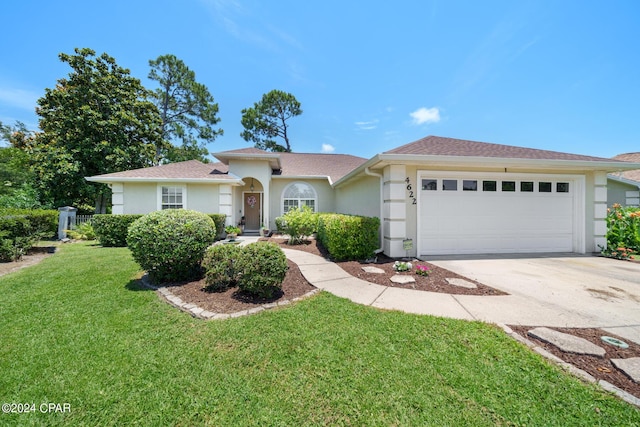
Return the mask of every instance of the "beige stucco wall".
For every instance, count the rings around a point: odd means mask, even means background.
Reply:
[[[135,183],[127,182],[123,184],[124,214],[144,214],[156,211],[158,207],[157,192],[157,183]]]
[[[376,217],[381,218],[380,183],[380,178],[369,176],[355,179],[335,189],[335,202],[336,212],[340,213]]]
[[[158,189],[159,185],[156,183],[135,183],[127,182],[122,184],[123,214],[144,214],[159,210]],[[173,183],[166,183],[161,185],[182,187],[186,189],[186,208],[206,213],[219,213],[218,200],[218,184],[195,184]]]
[[[219,185],[203,184],[187,184],[187,203],[186,208],[210,214],[211,213],[219,213]]]
[[[608,185],[607,204],[610,208],[613,204],[617,203],[623,206],[627,206],[627,191],[638,191],[638,187],[636,186],[613,180],[608,180]]]

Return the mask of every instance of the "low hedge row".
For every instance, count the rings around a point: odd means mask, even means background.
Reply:
[[[318,224],[317,237],[319,241],[327,250],[332,258],[337,261],[352,260],[361,260],[369,258],[373,256],[374,252],[379,246],[378,234],[380,223],[378,217],[369,217],[338,214],[324,214],[318,214]]]
[[[107,214],[98,214],[93,216],[92,221],[92,225],[97,239],[102,246],[111,247],[123,247],[127,246],[127,241],[128,229],[132,223],[143,216],[139,214],[123,214],[119,215]]]
[[[144,215],[139,214],[100,214],[92,216],[92,224],[97,239],[102,246],[115,247],[123,247],[127,246],[126,239],[127,239],[128,229],[133,222]],[[216,230],[216,237],[220,238],[223,234],[226,217],[224,214],[207,214],[214,222]]]
[[[55,210],[10,209],[0,209],[0,261],[13,261],[19,259],[40,239],[54,236],[57,229],[58,217],[58,212]]]

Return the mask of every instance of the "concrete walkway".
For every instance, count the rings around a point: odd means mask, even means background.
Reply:
[[[339,266],[316,255],[301,251],[284,248],[287,257],[298,265],[305,278],[316,287],[357,303],[390,310],[398,310],[415,314],[430,315],[467,320],[478,320],[490,323],[535,326],[562,327],[597,327],[602,328],[640,345],[640,311],[635,301],[635,315],[618,317],[609,313],[601,318],[584,311],[574,311],[571,304],[557,304],[552,301],[543,302],[523,294],[514,294],[503,296],[484,296],[454,295],[391,287],[373,284],[354,277],[342,270]],[[603,302],[595,298],[591,305]]]

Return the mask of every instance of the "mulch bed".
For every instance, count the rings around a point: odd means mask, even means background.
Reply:
[[[624,359],[634,357],[640,357],[640,345],[628,340],[597,328],[549,328],[561,332],[570,334],[587,340],[605,349],[606,353],[603,359],[595,356],[581,355],[564,352],[557,347],[528,335],[527,332],[536,327],[522,326],[509,326],[514,331],[563,360],[588,373],[599,380],[604,380],[633,395],[640,398],[640,384],[634,382],[611,363],[611,359]],[[629,349],[624,349],[605,343],[601,340],[601,336],[610,336],[621,340],[629,344]]]
[[[287,259],[289,269],[282,284],[282,291],[280,292],[271,299],[261,299],[251,295],[243,293],[236,288],[231,288],[221,292],[214,292],[207,290],[205,280],[201,280],[192,282],[167,285],[173,294],[179,297],[185,302],[192,303],[203,309],[216,313],[232,313],[250,309],[263,304],[283,300],[290,300],[294,298],[299,297],[315,289],[302,275],[297,265]]]
[[[486,296],[507,295],[506,293],[498,290],[434,265],[427,262],[411,260],[414,268],[414,273],[399,273],[393,270],[393,265],[396,259],[390,258],[380,253],[374,263],[365,263],[356,261],[336,262],[342,269],[353,276],[369,282],[385,286],[420,290],[425,291],[461,295],[475,295]],[[325,249],[314,240],[308,240],[300,245],[288,245],[286,239],[272,237],[268,239],[260,239],[271,241],[278,244],[284,248],[306,251],[326,258],[330,258]],[[409,284],[398,284],[391,282],[390,278],[395,275],[408,275],[413,277],[417,282]],[[478,288],[470,289],[449,284],[446,279],[458,278],[475,284]],[[426,265],[430,270],[429,276],[420,276],[415,273],[415,265]],[[385,270],[384,274],[367,273],[361,269],[366,266],[372,266]]]

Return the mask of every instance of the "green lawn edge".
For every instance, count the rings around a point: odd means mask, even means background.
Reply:
[[[510,338],[494,325],[380,310],[355,304],[324,292],[288,307],[223,321],[203,321],[176,310],[137,283],[142,273],[126,248],[103,248],[90,242],[62,245],[56,254],[35,265],[0,278],[0,403],[34,403],[37,411],[29,413],[0,413],[0,425],[417,425],[640,425],[640,410],[591,385],[583,383]],[[70,404],[68,412],[39,411],[42,403]]]

